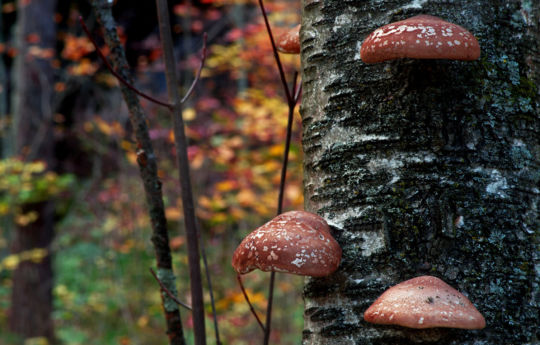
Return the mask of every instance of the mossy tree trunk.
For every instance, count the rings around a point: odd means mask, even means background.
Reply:
[[[305,157],[305,207],[327,219],[343,249],[343,259],[338,272],[327,278],[308,280],[305,287],[305,319],[304,344],[535,344],[539,343],[540,279],[539,243],[540,237],[539,203],[540,163],[540,3],[528,0],[482,1],[473,0],[443,1],[340,1],[304,0],[301,37],[302,49],[303,103],[301,108]],[[363,312],[388,287],[406,279],[425,274],[439,277],[468,296],[486,318],[486,329],[475,331],[439,329],[419,330],[368,324],[363,319]],[[359,59],[361,41],[375,28],[418,14],[431,14],[468,28],[479,40],[483,54],[478,61],[406,60],[367,65]]]

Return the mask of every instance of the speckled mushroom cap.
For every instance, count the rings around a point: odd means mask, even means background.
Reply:
[[[317,277],[326,276],[332,273],[338,268],[341,258],[341,248],[330,233],[328,224],[322,217],[305,211],[292,211],[281,214],[252,232],[242,241],[233,254],[232,264],[237,273],[242,274],[248,273],[257,268],[263,271],[275,271]]]
[[[300,54],[300,37],[299,39],[300,23],[298,25],[282,34],[277,38],[276,45],[279,52],[290,54]]]
[[[365,321],[378,324],[397,325],[418,329],[439,327],[471,329],[480,329],[485,327],[485,319],[466,297],[437,277],[429,276],[421,276],[400,283],[386,290],[364,313]]]
[[[476,60],[480,55],[480,49],[478,41],[471,33],[461,26],[447,22],[437,17],[428,15],[420,15],[386,25],[372,32],[363,42],[360,51],[360,57],[364,63],[375,63],[400,58],[433,59]]]

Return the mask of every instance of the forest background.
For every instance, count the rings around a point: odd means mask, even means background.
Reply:
[[[41,139],[52,145],[53,159],[29,156],[28,151],[17,152],[14,143],[17,136],[35,139],[31,145],[39,145],[39,133],[18,131],[13,113],[15,62],[17,57],[16,26],[19,3],[3,0],[1,10],[0,67],[0,344],[18,344],[23,342],[10,325],[10,314],[13,310],[13,275],[19,266],[37,264],[51,257],[54,280],[52,317],[55,337],[63,344],[167,344],[159,286],[148,270],[155,262],[150,240],[151,232],[143,190],[137,166],[137,149],[127,111],[116,80],[103,65],[77,20],[80,15],[85,19],[104,52],[109,53],[88,2],[59,0],[51,23],[55,32],[55,48],[41,49],[39,33],[25,37],[32,55],[53,67],[52,101],[47,119],[52,125],[51,136]],[[172,25],[182,89],[188,89],[199,63],[203,32],[208,32],[208,54],[201,78],[183,113],[186,123],[194,192],[213,283],[223,344],[252,344],[260,342],[261,332],[245,304],[230,263],[232,252],[243,236],[275,215],[288,109],[262,18],[254,1],[202,0],[198,1],[170,1]],[[118,0],[113,9],[138,89],[159,98],[167,99],[155,3]],[[172,125],[166,109],[140,99],[148,117],[151,137],[158,158],[159,176],[162,180],[175,271],[181,300],[189,301],[189,282],[178,181],[176,177]],[[276,286],[277,306],[274,310],[273,343],[296,344],[300,342],[303,322],[301,292],[303,278],[282,275]],[[55,238],[49,247],[15,253],[11,245],[15,228],[27,226],[37,220],[36,211],[26,209],[25,204],[54,202]],[[284,210],[303,209],[299,115],[295,113]],[[280,0],[266,3],[271,23],[279,30],[290,28],[299,22],[299,1]],[[267,275],[255,272],[245,277],[245,284],[256,309],[265,311]],[[281,56],[287,75],[299,69],[299,57]],[[187,341],[191,342],[192,324],[186,311],[183,315]],[[29,337],[24,344],[46,344],[44,337]],[[213,336],[211,327],[206,325],[210,340]]]

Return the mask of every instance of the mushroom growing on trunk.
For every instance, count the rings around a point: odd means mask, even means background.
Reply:
[[[322,217],[305,211],[291,211],[279,215],[267,223],[256,229],[243,240],[234,252],[232,264],[236,272],[240,274],[246,274],[257,268],[263,271],[271,271],[318,277],[326,276],[332,273],[338,268],[341,258],[341,248],[332,236],[328,225]]]
[[[300,23],[298,25],[291,29],[285,32],[279,36],[276,43],[278,51],[288,54],[300,54],[300,37],[299,39]]]
[[[363,41],[360,51],[360,57],[364,63],[376,63],[400,58],[431,59],[474,60],[478,59],[480,55],[480,47],[476,38],[466,29],[458,25],[447,22],[438,17],[427,15],[420,15],[386,25],[374,31]]]
[[[462,294],[437,277],[429,276],[421,276],[400,283],[386,290],[364,313],[365,321],[377,324],[394,325],[420,329],[438,327],[472,329],[481,329],[485,327],[485,319],[468,299]]]

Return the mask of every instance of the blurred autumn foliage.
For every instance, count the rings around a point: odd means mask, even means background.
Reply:
[[[0,171],[0,344],[21,344],[17,336],[7,332],[12,271],[23,260],[40,260],[41,251],[10,254],[9,247],[13,223],[32,222],[32,215],[20,211],[21,203],[53,199],[56,203],[57,234],[51,251],[54,255],[54,317],[57,339],[65,345],[167,344],[158,286],[147,270],[154,265],[150,240],[150,227],[136,161],[137,148],[115,79],[100,62],[92,45],[76,22],[80,13],[93,25],[96,38],[99,33],[87,3],[74,1],[59,1],[56,19],[58,43],[56,51],[41,50],[38,45],[31,51],[36,57],[49,60],[56,70],[53,107],[55,153],[58,166],[51,170],[41,160],[26,162],[8,149],[12,119],[8,111],[0,115],[1,154]],[[230,264],[231,254],[242,237],[275,215],[287,117],[287,108],[268,38],[255,1],[201,0],[171,4],[178,55],[178,67],[183,73],[183,88],[188,88],[198,63],[202,31],[209,34],[209,55],[200,81],[184,112],[197,208],[214,283],[218,316],[224,344],[258,344],[262,334],[243,299]],[[174,149],[170,119],[162,108],[141,99],[149,120],[150,133],[158,158],[159,175],[162,180],[173,255],[181,299],[189,301],[189,284],[178,181],[175,176]],[[166,99],[159,41],[155,19],[132,2],[118,1],[114,8],[138,88],[161,99]],[[290,344],[300,343],[302,324],[301,277],[278,276],[273,343]],[[300,143],[300,117],[295,114],[284,210],[302,209],[302,155]],[[14,1],[2,4],[2,68],[9,72],[17,54],[12,31],[17,12]],[[267,2],[271,22],[278,30],[290,28],[299,22],[299,2],[283,0]],[[252,273],[244,279],[252,301],[262,313],[266,304],[266,274]],[[281,56],[288,75],[299,69],[299,57]],[[182,311],[188,342],[191,336],[190,312]],[[26,344],[42,344],[45,339],[27,339]],[[207,328],[209,340],[214,338],[209,321]],[[38,33],[28,40],[40,41]],[[108,55],[107,46],[101,46],[102,51]],[[3,98],[8,90],[2,87]]]

